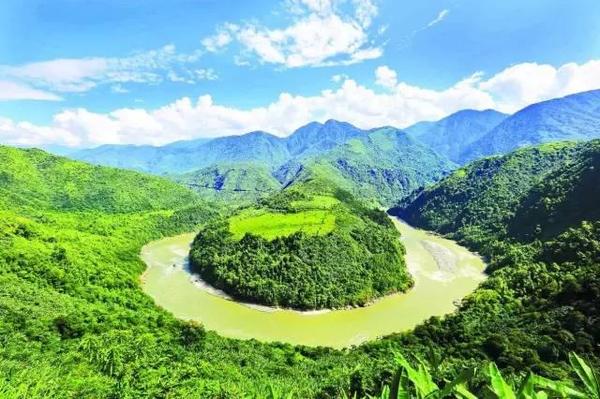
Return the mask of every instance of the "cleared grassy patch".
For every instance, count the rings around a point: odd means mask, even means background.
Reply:
[[[334,197],[321,195],[316,195],[308,200],[302,200],[294,201],[290,204],[294,209],[299,211],[306,210],[329,210],[341,202]]]
[[[236,239],[240,239],[247,233],[258,235],[266,239],[271,240],[277,237],[287,236],[299,231],[301,231],[309,235],[323,235],[332,231],[335,227],[335,215],[329,211],[321,210],[310,210],[301,212],[282,214],[284,213],[248,211],[241,213],[229,219],[229,230]]]

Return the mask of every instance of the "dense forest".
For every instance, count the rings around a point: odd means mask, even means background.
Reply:
[[[531,368],[551,374],[557,372],[555,363],[565,359],[569,350],[592,355],[596,360],[599,355],[600,324],[596,316],[599,310],[597,299],[600,293],[600,224],[598,210],[600,199],[600,140],[579,144],[569,143],[549,144],[522,149],[506,156],[483,159],[457,171],[450,177],[423,191],[408,205],[390,210],[412,223],[456,238],[488,258],[491,276],[472,296],[466,299],[459,313],[442,324],[441,331],[447,332],[448,327],[457,322],[465,323],[466,319],[477,320],[476,337],[467,335],[470,346],[479,341],[479,350],[496,361],[500,366],[516,370]],[[430,332],[433,325],[426,325],[423,330]]]
[[[145,266],[138,257],[141,246],[155,238],[198,229],[220,215],[194,193],[161,178],[70,161],[38,151],[0,147],[2,170],[0,177],[0,396],[10,398],[81,397],[85,398],[136,397],[276,397],[270,392],[290,392],[298,398],[327,398],[378,395],[385,385],[393,387],[398,366],[397,353],[402,353],[414,365],[419,357],[428,365],[429,378],[442,386],[473,367],[493,371],[492,360],[515,385],[524,380],[530,370],[547,378],[575,380],[577,376],[569,362],[569,351],[584,355],[590,364],[598,367],[598,320],[600,229],[597,215],[599,142],[533,147],[506,156],[482,160],[460,170],[417,196],[414,203],[395,210],[413,223],[456,237],[488,258],[490,278],[462,302],[457,313],[443,318],[434,317],[411,332],[397,334],[345,350],[302,347],[223,338],[194,323],[181,321],[159,308],[140,290],[139,279]],[[484,391],[490,372],[476,374],[468,384],[477,397]],[[518,230],[517,217],[528,217],[527,225]],[[276,210],[278,196],[264,205]]]
[[[257,207],[245,208],[233,215],[207,224],[199,233],[193,243],[190,258],[193,270],[199,273],[203,279],[234,297],[252,303],[301,309],[335,308],[364,305],[380,296],[408,289],[413,284],[404,261],[404,249],[399,240],[399,234],[383,211],[367,208],[358,202],[348,193],[341,190],[325,195],[331,186],[330,182],[313,181],[297,184],[261,201]]]

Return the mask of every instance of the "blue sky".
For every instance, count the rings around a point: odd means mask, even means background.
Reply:
[[[344,119],[363,127],[391,124],[402,127],[423,119],[437,119],[462,108],[495,108],[509,113],[535,101],[600,87],[600,2],[596,0],[561,1],[557,0],[499,1],[443,0],[429,1],[354,0],[212,1],[162,1],[4,0],[0,5],[0,141],[11,144],[89,146],[110,143],[162,144],[173,140],[224,135],[260,129],[283,135],[312,120]]]

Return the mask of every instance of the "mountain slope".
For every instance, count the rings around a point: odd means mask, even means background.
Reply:
[[[539,144],[553,141],[570,140],[588,140],[600,137],[600,90],[594,90],[575,94],[530,105],[507,118],[501,123],[467,148],[461,156],[463,160],[467,161],[494,154],[503,154],[520,147]]]
[[[458,170],[437,184],[424,190],[414,199],[391,211],[417,226],[430,229],[458,239],[487,258],[490,277],[474,294],[465,299],[456,318],[440,324],[432,323],[422,330],[422,336],[429,336],[434,343],[446,337],[448,345],[464,345],[505,367],[517,369],[529,366],[552,374],[556,369],[549,364],[565,359],[569,350],[585,353],[597,362],[600,355],[600,305],[597,299],[600,291],[600,216],[598,209],[600,197],[599,183],[600,139],[591,142],[547,144],[521,149],[507,155],[480,160]]]
[[[138,169],[160,174],[168,172],[172,179],[185,184],[207,198],[226,201],[254,199],[272,191],[288,185],[308,174],[317,174],[332,180],[361,199],[388,206],[418,187],[434,182],[454,168],[454,164],[419,142],[409,137],[402,131],[390,127],[368,130],[361,130],[348,123],[329,120],[323,124],[314,122],[300,128],[287,138],[279,138],[263,132],[255,132],[240,136],[223,137],[207,141],[179,142],[163,147],[120,147],[108,146],[80,153],[82,158],[96,162],[106,162],[123,167],[128,163]]]
[[[243,163],[219,163],[188,173],[174,176],[173,180],[180,182],[198,193],[204,198],[235,204],[239,204],[245,201],[251,201],[274,192],[282,188],[281,183],[271,173],[270,169],[259,163]]]
[[[295,158],[300,156],[302,157],[319,154],[330,150],[354,138],[358,138],[365,135],[365,131],[357,128],[349,123],[333,120],[329,120],[323,124],[314,121],[298,129],[290,136],[286,140],[290,156]]]
[[[361,130],[347,123],[330,120],[323,124],[314,122],[300,128],[288,137],[282,138],[263,132],[258,131],[236,136],[227,136],[208,140],[204,139],[178,142],[159,147],[107,145],[96,148],[83,150],[70,154],[73,158],[101,165],[112,166],[143,171],[156,174],[181,174],[221,163],[245,163],[252,162],[274,168],[293,158],[300,158],[325,152],[350,139],[363,134]]]
[[[367,135],[352,140],[318,157],[314,157],[304,164],[303,174],[311,173],[333,180],[339,186],[353,193],[358,198],[388,206],[407,195],[413,190],[438,180],[454,168],[454,164],[408,136],[403,131],[390,127],[371,130]]]
[[[29,206],[38,209],[49,209],[69,211],[98,211],[110,213],[118,213],[168,209],[172,209],[199,201],[198,197],[191,191],[164,179],[131,171],[125,171],[106,167],[94,166],[62,157],[53,156],[43,151],[35,149],[24,150],[8,147],[0,146],[0,163],[3,167],[0,171],[0,202],[9,205]]]
[[[420,122],[403,130],[416,139],[432,148],[432,149],[456,163],[463,163],[461,156],[462,152],[472,143],[479,139],[504,120],[508,115],[490,109],[485,111],[467,110],[462,110],[440,120],[433,122]]]
[[[485,158],[458,170],[444,180],[422,191],[409,203],[390,210],[413,224],[461,239],[478,240],[482,237],[494,237],[498,239],[510,239],[525,243],[540,239],[548,240],[585,221],[594,221],[600,219],[600,212],[597,205],[600,201],[600,189],[597,183],[600,179],[600,139],[582,143],[561,142],[520,149],[505,156]]]
[[[370,209],[331,182],[314,177],[309,180],[297,183],[260,201],[252,206],[241,209],[225,218],[209,223],[195,238],[190,255],[192,269],[200,274],[204,280],[234,297],[250,303],[305,309],[338,308],[348,306],[362,306],[381,296],[406,290],[412,286],[412,279],[407,270],[404,260],[404,248],[399,240],[399,233],[383,211]]]

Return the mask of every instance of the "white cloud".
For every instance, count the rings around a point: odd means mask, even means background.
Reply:
[[[214,35],[204,38],[201,42],[207,51],[216,52],[222,48],[228,45],[233,39],[230,33],[226,30],[221,30]]]
[[[394,88],[397,84],[397,73],[389,67],[384,65],[385,66],[380,66],[376,69],[375,73],[376,79],[376,83],[381,86],[387,88]]]
[[[438,14],[435,19],[434,19],[427,24],[425,28],[428,28],[433,26],[441,22],[446,18],[449,13],[449,10],[447,9],[442,9]]]
[[[514,65],[502,71],[480,85],[481,89],[494,93],[495,100],[499,109],[512,110],[523,107],[529,104],[562,95],[593,89],[600,88],[600,60],[593,60],[583,64],[568,63],[556,68],[548,64],[526,63]]]
[[[163,144],[177,140],[238,134],[254,130],[264,130],[283,136],[309,121],[333,118],[350,122],[364,129],[384,125],[405,127],[418,121],[438,119],[464,108],[479,109],[493,108],[507,112],[513,112],[530,103],[582,91],[600,88],[600,60],[593,60],[583,64],[570,63],[559,67],[531,63],[514,65],[488,78],[481,73],[476,73],[442,90],[427,89],[399,81],[396,72],[385,65],[376,69],[376,79],[386,88],[386,92],[375,91],[341,75],[336,80],[341,83],[338,88],[325,90],[313,96],[297,96],[284,92],[274,101],[264,106],[250,109],[242,109],[215,104],[211,96],[205,94],[194,101],[186,97],[158,109],[122,108],[106,114],[94,113],[84,109],[67,110],[55,115],[49,126],[39,126],[29,123],[0,119],[0,142],[23,145],[58,144],[73,146],[90,146],[108,143]]]
[[[349,76],[345,74],[336,74],[331,77],[331,81],[335,83],[340,83],[344,81],[349,79]]]
[[[111,91],[114,93],[122,94],[130,92],[120,84],[116,84],[111,86]]]
[[[348,65],[380,57],[383,53],[381,46],[375,45],[369,37],[369,28],[378,10],[371,0],[353,0],[348,7],[343,7],[346,2],[330,0],[288,0],[286,9],[293,17],[291,25],[281,28],[270,28],[257,23],[234,24],[230,23],[218,29],[216,34],[201,40],[208,51],[215,51],[226,46],[235,39],[243,48],[242,53],[236,56],[236,63],[241,65],[247,63],[249,59],[255,57],[262,63],[281,65],[290,68],[308,66]]]
[[[33,100],[56,101],[61,100],[61,97],[49,92],[35,89],[27,85],[9,81],[0,80],[0,101],[25,100]]]
[[[16,84],[32,86],[37,89],[42,89],[57,92],[84,92],[103,84],[144,83],[154,84],[165,80],[180,81],[171,78],[178,75],[182,81],[190,83],[196,82],[199,77],[186,65],[198,62],[201,55],[201,51],[196,51],[186,54],[177,52],[175,46],[170,44],[157,49],[135,53],[127,57],[117,58],[92,57],[88,58],[69,58],[35,62],[16,66],[6,65],[0,65],[0,77]]]
[[[196,75],[198,79],[205,80],[217,80],[218,76],[214,69],[210,68],[203,68],[199,69],[196,69],[194,72]]]

